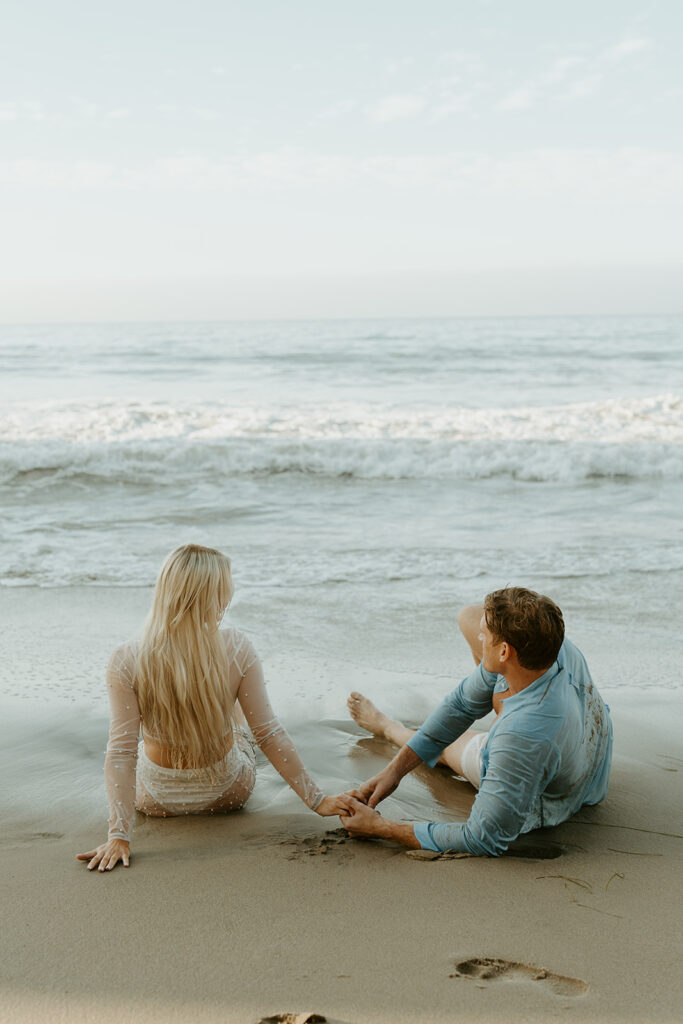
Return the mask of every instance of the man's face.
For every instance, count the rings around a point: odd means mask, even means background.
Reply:
[[[492,634],[487,625],[485,615],[481,616],[479,638],[482,644],[482,664],[485,670],[495,673],[501,673],[501,665],[499,654],[503,642],[496,643]]]

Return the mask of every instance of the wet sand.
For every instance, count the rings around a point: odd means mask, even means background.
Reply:
[[[36,590],[3,594],[5,671],[0,724],[2,936],[0,950],[0,1021],[223,1022],[245,1024],[282,1011],[315,1011],[333,1022],[547,1021],[552,1020],[666,1022],[680,1020],[681,999],[679,927],[683,845],[680,806],[681,753],[670,694],[653,688],[639,696],[633,688],[607,693],[615,724],[615,760],[609,798],[558,828],[530,834],[506,858],[419,859],[397,847],[346,838],[335,819],[321,819],[306,810],[265,764],[247,810],[230,816],[159,820],[140,818],[134,835],[132,867],[103,875],[87,872],[74,855],[102,841],[105,814],[102,768],[107,712],[95,702],[86,708],[84,692],[101,687],[102,652],[137,623],[148,596],[145,592],[71,594]],[[290,720],[279,708],[313,774],[331,791],[370,776],[392,751],[388,744],[364,736],[341,712],[318,725]],[[410,820],[466,816],[474,792],[444,771],[418,770],[384,806],[387,816]],[[39,689],[56,662],[66,690],[47,696]],[[39,620],[47,640],[32,659],[24,642]],[[75,651],[75,620],[85,642]],[[269,675],[278,675],[277,660],[269,656]],[[105,614],[115,604],[121,609],[115,621]],[[64,698],[69,685],[77,695],[74,704]]]

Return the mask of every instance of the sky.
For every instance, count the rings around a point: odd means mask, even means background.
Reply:
[[[674,312],[683,312],[683,72],[681,62],[683,7],[677,0],[390,0],[241,0],[121,0],[113,5],[91,0],[5,0],[0,45],[0,322],[11,322]]]

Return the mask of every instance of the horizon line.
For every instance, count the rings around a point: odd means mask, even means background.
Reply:
[[[604,311],[600,312],[528,313],[508,313],[434,314],[412,315],[398,314],[363,315],[244,317],[177,318],[93,319],[0,320],[0,328],[40,326],[44,327],[83,326],[114,326],[192,324],[221,324],[316,323],[367,321],[399,321],[403,322],[433,320],[504,320],[561,319],[639,319],[653,317],[683,317],[683,308],[678,310],[668,310],[629,312]]]

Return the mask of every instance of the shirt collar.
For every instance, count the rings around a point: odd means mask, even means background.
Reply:
[[[504,703],[503,707],[514,702],[515,704],[527,702],[527,700],[531,703],[540,703],[544,696],[546,689],[552,681],[559,673],[560,669],[557,661],[555,661],[546,672],[541,675],[528,686],[507,698]]]

